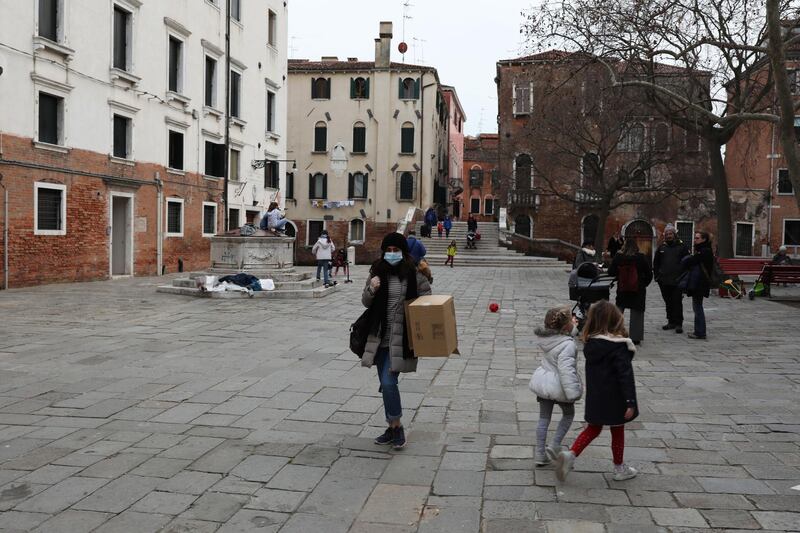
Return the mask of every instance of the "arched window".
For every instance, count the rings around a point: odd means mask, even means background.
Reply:
[[[480,188],[483,184],[483,172],[482,168],[478,165],[473,165],[470,170],[470,187],[475,187]]]
[[[409,77],[400,80],[400,93],[399,95],[400,99],[415,99],[419,98],[419,80]]]
[[[529,190],[532,186],[532,160],[529,154],[518,154],[515,160],[515,185],[517,190]]]
[[[669,126],[665,123],[657,123],[653,129],[653,134],[652,143],[654,151],[667,151],[669,148],[669,143],[670,131]]]
[[[470,198],[470,214],[480,215],[481,211],[481,199],[479,195],[481,192],[477,191],[478,196],[474,196]]]
[[[532,237],[532,226],[530,217],[526,215],[517,215],[514,220],[514,230],[515,234],[521,235],[530,238]]]
[[[410,172],[406,171],[401,173],[398,182],[398,190],[397,199],[400,201],[414,201],[415,185],[415,176]]]
[[[587,186],[596,182],[600,178],[601,174],[600,160],[598,154],[591,152],[587,152],[583,157],[581,163],[581,169],[583,180],[583,186]]]
[[[353,79],[351,77],[351,99],[365,99],[369,98],[369,79],[360,77]]]
[[[367,198],[368,186],[368,174],[360,172],[349,174],[349,198],[354,199],[362,199]]]
[[[327,199],[327,175],[319,172],[314,174],[309,174],[309,199]]]
[[[366,153],[366,125],[362,122],[356,122],[353,127],[353,146],[352,151],[355,153]]]
[[[581,239],[582,243],[588,241],[594,242],[596,236],[599,223],[599,217],[593,213],[584,217],[581,224]]]
[[[290,221],[285,225],[284,229],[287,236],[291,237],[295,237],[297,233],[297,229],[294,223]]]
[[[402,125],[401,132],[401,153],[406,154],[414,154],[414,126],[411,122],[407,122]]]
[[[315,127],[314,136],[314,152],[323,152],[327,151],[327,124],[321,121],[316,123]]]
[[[626,125],[622,131],[618,143],[617,150],[627,152],[642,152],[644,147],[645,129],[641,123],[633,123],[635,124]]]
[[[363,242],[365,238],[365,225],[363,220],[359,219],[354,219],[350,221],[349,227],[349,231],[348,242]]]
[[[312,99],[330,99],[330,78],[312,78]]]

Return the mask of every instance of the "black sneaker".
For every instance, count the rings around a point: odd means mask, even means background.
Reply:
[[[681,334],[683,333],[683,329],[681,325],[677,325],[675,328],[675,333],[677,334]]]
[[[374,439],[374,443],[380,445],[386,445],[393,444],[395,437],[395,433],[394,428],[388,427],[384,433]]]
[[[395,450],[399,450],[405,447],[406,443],[406,440],[403,426],[398,427],[394,428],[394,438],[391,444]]]
[[[662,330],[668,330],[675,329],[676,327],[676,326],[670,323],[669,323],[662,326]]]

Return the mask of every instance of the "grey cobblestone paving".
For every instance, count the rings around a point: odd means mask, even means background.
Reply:
[[[710,340],[699,343],[660,329],[664,309],[656,290],[649,290],[645,340],[634,362],[642,414],[626,431],[626,460],[642,473],[625,483],[611,480],[609,435],[603,433],[576,463],[576,469],[563,484],[556,481],[551,467],[533,469],[534,436],[539,407],[526,384],[540,357],[533,331],[549,306],[565,304],[566,272],[558,269],[434,269],[434,291],[456,295],[461,356],[421,361],[419,372],[400,379],[409,445],[399,453],[372,445],[371,439],[382,430],[383,414],[374,370],[362,369],[347,348],[347,327],[361,311],[359,295],[367,270],[356,267],[353,284],[320,301],[201,300],[154,293],[162,279],[145,278],[0,291],[0,531],[81,532],[320,532],[565,532],[800,531],[800,463],[800,310],[772,301],[706,300]],[[500,303],[500,313],[488,313],[490,300]],[[582,424],[575,422],[566,441],[571,442]]]

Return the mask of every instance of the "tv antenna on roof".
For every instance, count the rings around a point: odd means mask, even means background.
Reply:
[[[289,53],[290,57],[294,58],[296,53],[298,49],[296,45],[296,41],[303,38],[295,36],[291,36],[290,38],[290,42]]]
[[[409,0],[404,0],[403,4],[402,27],[402,40],[399,47],[402,57],[402,61],[405,62],[405,54],[408,48],[406,42],[405,36],[406,24],[406,20],[414,19],[409,13],[411,7],[413,7]]]
[[[413,37],[412,39],[414,42],[414,62],[418,64],[424,64],[425,60],[424,59],[424,43],[428,41],[424,39]],[[417,44],[419,44],[419,56],[417,56]]]

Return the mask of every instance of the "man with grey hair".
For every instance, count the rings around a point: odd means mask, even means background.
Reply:
[[[667,323],[661,329],[666,330],[674,329],[676,333],[682,333],[683,313],[682,299],[683,295],[681,290],[678,286],[678,280],[683,270],[682,259],[690,254],[689,248],[677,237],[677,233],[673,224],[667,224],[664,231],[664,241],[656,251],[653,264],[653,270],[655,279],[659,285],[666,308]]]

